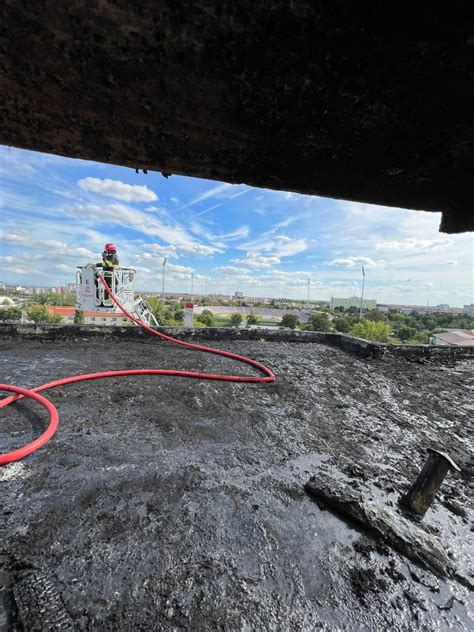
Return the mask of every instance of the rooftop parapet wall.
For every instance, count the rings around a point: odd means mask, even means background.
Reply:
[[[336,347],[359,356],[369,358],[399,357],[414,362],[438,361],[442,363],[474,358],[474,347],[459,347],[419,345],[396,345],[373,342],[337,333],[331,333],[283,329],[279,330],[216,328],[161,328],[160,331],[181,340],[214,342],[219,341],[256,341],[310,343],[318,343]],[[95,338],[101,339],[108,338],[124,340],[150,340],[150,335],[137,327],[111,327],[88,325],[53,325],[8,323],[0,325],[0,338],[30,338],[42,340],[51,340]]]

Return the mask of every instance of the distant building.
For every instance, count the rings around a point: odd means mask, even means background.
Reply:
[[[414,313],[415,311],[414,309],[410,308],[402,308],[399,310],[401,314],[406,315],[410,315]]]
[[[342,307],[345,309],[352,307],[360,308],[361,303],[361,299],[358,297],[343,298],[339,298],[331,297],[330,302],[330,309],[333,310],[337,307]],[[373,299],[364,299],[362,305],[363,309],[371,310],[377,308],[377,301]]]
[[[463,314],[467,316],[472,317],[474,316],[474,304],[470,304],[468,305],[464,305],[463,308]]]
[[[76,293],[77,288],[77,284],[71,282],[67,284],[67,292],[72,293]]]
[[[453,329],[448,331],[436,334],[430,335],[430,345],[439,346],[474,346],[474,330],[457,330]]]
[[[84,324],[103,326],[124,326],[122,325],[132,322],[120,312],[104,313],[90,312],[86,311],[84,314]],[[69,325],[74,324],[75,307],[69,306],[49,306],[48,309],[51,314],[61,316],[63,323]]]

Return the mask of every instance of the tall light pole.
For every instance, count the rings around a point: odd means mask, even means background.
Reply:
[[[191,276],[191,303],[193,299],[193,293],[194,277],[194,273],[192,273]]]
[[[167,257],[165,257],[162,264],[162,299],[164,304],[165,299],[164,295],[165,291],[165,268],[167,261]]]
[[[365,277],[365,270],[363,265],[362,267],[362,287],[361,298],[360,307],[359,320],[363,319],[362,318],[363,303],[364,297]]]
[[[310,282],[311,284],[309,277],[307,280],[307,301],[309,307],[310,295]]]

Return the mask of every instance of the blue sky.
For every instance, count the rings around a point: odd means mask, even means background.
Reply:
[[[0,146],[0,281],[39,286],[63,284],[74,279],[76,265],[99,261],[104,242],[116,242],[122,264],[138,269],[138,289],[160,290],[162,257],[167,256],[167,291],[190,291],[192,273],[195,291],[224,292],[244,291],[245,295],[306,298],[308,277],[311,281],[311,299],[360,295],[361,265],[366,269],[366,297],[392,303],[460,305],[473,302],[472,276],[473,234],[447,235],[437,232],[441,215],[350,202],[178,176],[166,179],[158,173],[136,174],[133,169],[71,159]]]

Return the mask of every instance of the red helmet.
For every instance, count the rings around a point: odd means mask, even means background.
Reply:
[[[111,243],[107,243],[104,248],[106,252],[108,252],[112,253],[116,252],[116,247],[115,245]]]

